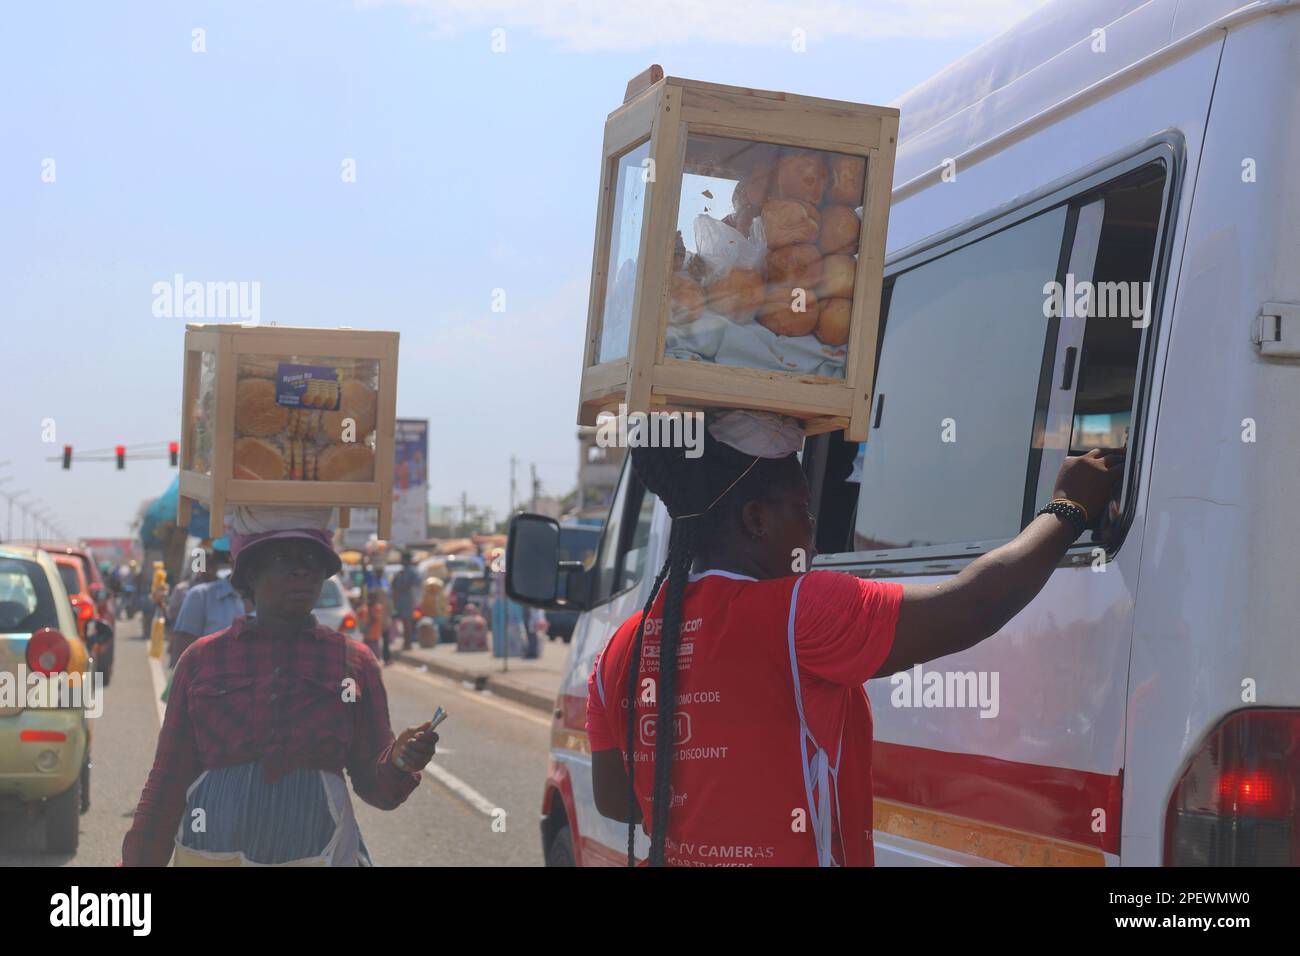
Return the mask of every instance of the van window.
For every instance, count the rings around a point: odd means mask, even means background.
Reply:
[[[873,552],[887,561],[912,548],[953,548],[952,553],[975,553],[1014,537],[1051,495],[1053,479],[1063,457],[1097,447],[1125,448],[1131,440],[1147,341],[1169,167],[1158,159],[1111,178],[1095,176],[1074,195],[1039,204],[1034,214],[999,228],[995,222],[969,242],[948,242],[938,254],[887,275],[882,297],[883,332],[869,439],[863,444],[844,442],[841,433],[823,439],[824,477],[820,491],[818,549],[824,554]],[[1063,291],[1066,303],[1047,292],[1054,287]]]
[[[645,573],[650,541],[650,525],[656,497],[648,492],[632,470],[630,456],[625,460],[623,471],[601,542],[596,566],[598,575],[593,604],[601,603],[637,584]]]
[[[1043,312],[1043,285],[1056,279],[1067,210],[1056,208],[896,276],[892,283],[871,431],[862,464],[860,502],[855,532],[855,550],[877,550],[1014,537],[1020,528],[1023,493],[1048,324]]]

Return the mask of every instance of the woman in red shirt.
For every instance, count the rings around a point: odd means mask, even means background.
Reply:
[[[1011,542],[975,560],[959,574],[939,584],[906,586],[827,571],[801,573],[815,554],[809,491],[795,454],[773,459],[745,453],[714,439],[705,428],[704,454],[692,459],[680,448],[633,448],[632,467],[673,517],[668,556],[644,609],[621,626],[596,660],[589,684],[588,719],[595,804],[602,814],[628,823],[628,862],[632,866],[634,826],[642,821],[651,839],[649,865],[871,865],[871,714],[862,682],[966,649],[998,631],[1041,590],[1066,550],[1108,503],[1121,475],[1122,457],[1095,451],[1065,460],[1057,477],[1054,500]]]

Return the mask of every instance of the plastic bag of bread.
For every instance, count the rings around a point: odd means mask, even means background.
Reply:
[[[237,372],[234,418],[233,477],[245,480],[299,481],[373,481],[378,405],[378,369],[375,360],[333,357],[244,355],[240,359]]]
[[[747,236],[721,220],[702,214],[694,219],[694,233],[696,254],[703,258],[711,275],[720,276],[736,268],[755,270],[761,269],[766,251],[761,231],[756,237],[753,231]]]

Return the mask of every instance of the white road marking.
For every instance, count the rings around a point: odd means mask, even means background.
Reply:
[[[431,762],[424,768],[423,773],[438,781],[477,810],[490,817],[494,816],[499,807],[490,801],[463,781],[435,763]]]
[[[165,720],[165,705],[161,698],[163,692],[166,686],[166,675],[160,658],[149,656],[148,660],[152,679],[154,698],[160,729]]]
[[[507,703],[493,696],[487,696],[488,692],[481,692],[463,688],[459,681],[411,668],[396,671],[391,668],[385,672],[385,676],[396,673],[428,683],[443,689],[451,689],[467,700],[493,707],[517,717],[549,728],[552,720],[541,716],[533,710],[517,705]]]

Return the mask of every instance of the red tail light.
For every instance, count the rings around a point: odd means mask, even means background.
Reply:
[[[422,610],[418,608],[415,608],[412,613],[413,620],[418,621],[424,616]]]
[[[66,734],[56,731],[24,730],[20,732],[20,742],[35,742],[56,743],[66,741]]]
[[[1171,799],[1166,823],[1165,862],[1171,865],[1300,865],[1300,710],[1259,709],[1240,710],[1226,718],[1211,734],[1190,763]]]
[[[341,630],[345,632],[353,630],[356,628],[357,622],[356,618],[351,614],[347,614],[343,619],[341,625]]]
[[[27,649],[27,664],[31,670],[48,675],[66,670],[71,654],[71,647],[67,639],[58,631],[50,626],[35,631],[28,640]]]
[[[79,622],[84,622],[90,620],[94,614],[94,607],[90,602],[79,596],[74,596],[70,599]]]

